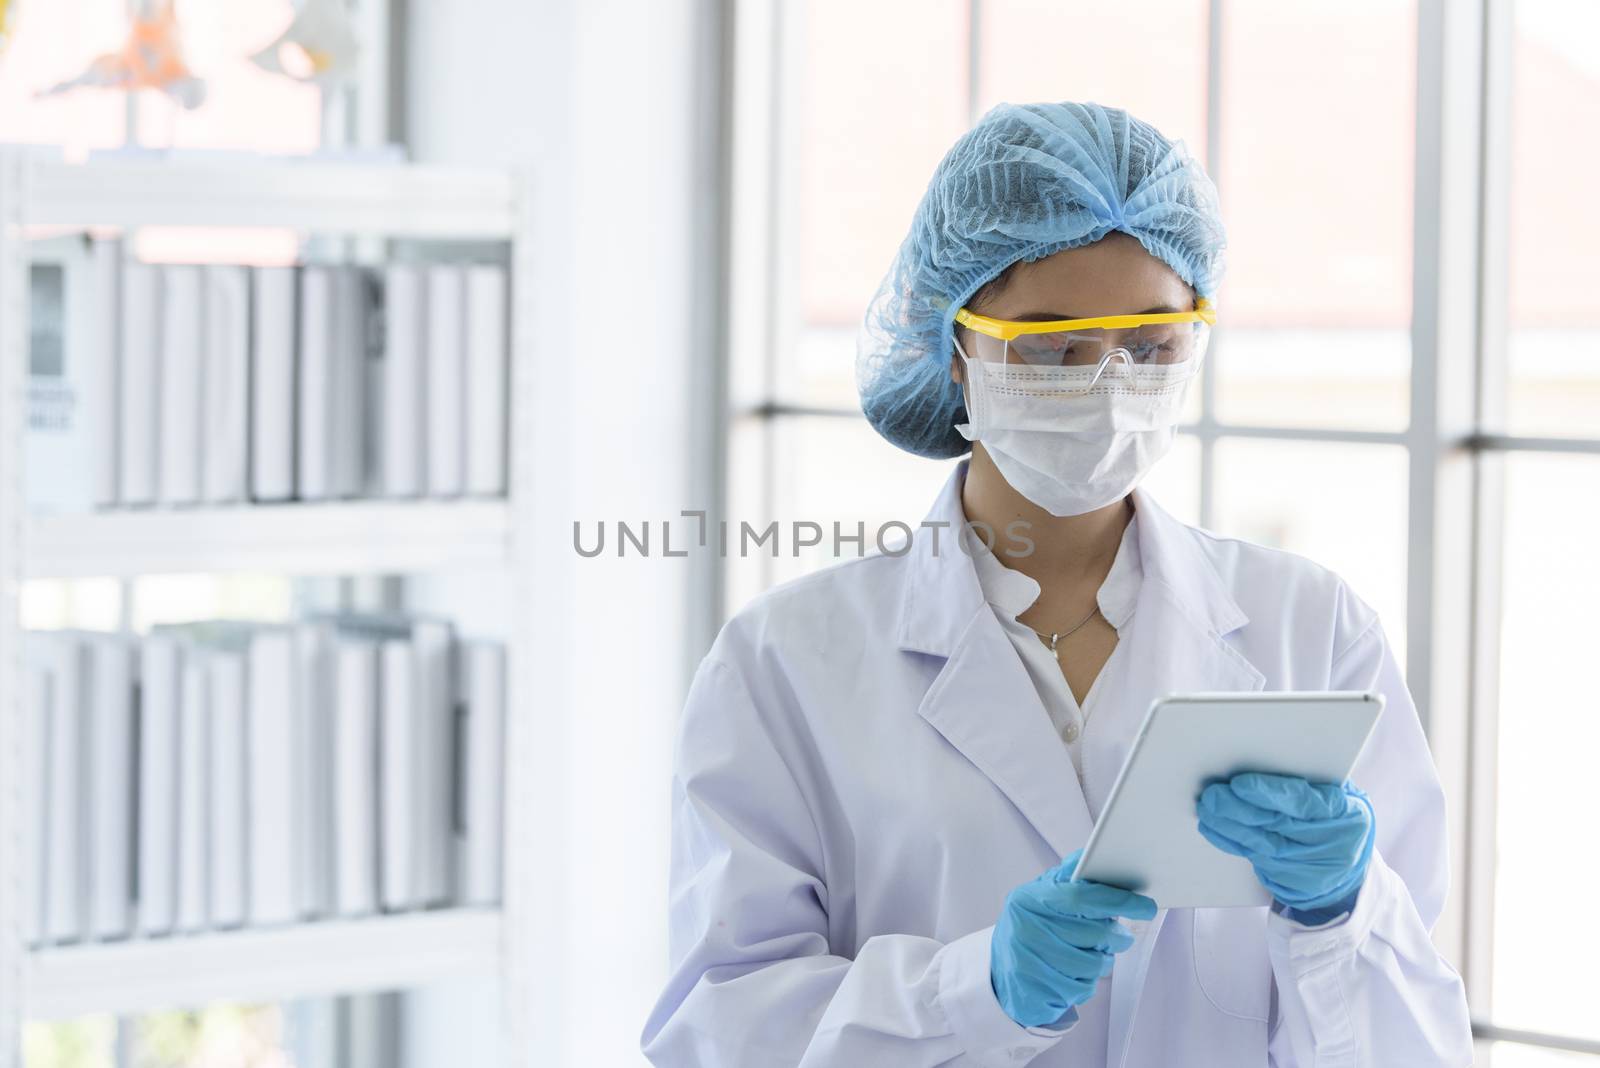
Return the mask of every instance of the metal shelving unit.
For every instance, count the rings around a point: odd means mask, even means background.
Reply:
[[[20,1068],[21,1021],[101,1012],[129,1013],[222,1000],[282,999],[394,989],[465,977],[499,977],[503,1003],[502,1065],[532,1063],[528,983],[535,951],[527,916],[530,866],[520,853],[528,839],[531,724],[528,720],[531,630],[518,613],[508,643],[503,893],[498,909],[456,908],[280,927],[28,949],[23,941],[23,761],[21,582],[33,578],[243,570],[352,575],[478,568],[503,570],[512,604],[527,605],[531,590],[529,421],[533,333],[523,321],[533,283],[526,182],[506,171],[268,159],[59,163],[0,149],[0,1068]],[[77,516],[28,516],[23,490],[29,234],[33,229],[146,226],[282,227],[320,235],[510,242],[511,262],[509,493],[501,500],[367,501],[108,512]]]

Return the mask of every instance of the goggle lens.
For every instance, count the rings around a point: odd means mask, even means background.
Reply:
[[[1133,366],[1180,364],[1193,359],[1204,350],[1209,330],[1208,323],[1155,324],[1126,329],[1082,329],[1067,331],[1023,334],[1009,341],[974,334],[979,359],[1046,367],[1099,365],[1109,351],[1120,349],[1127,353]]]

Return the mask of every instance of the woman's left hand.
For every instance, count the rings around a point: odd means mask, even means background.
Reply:
[[[1373,850],[1375,823],[1371,803],[1363,792],[1349,784],[1313,784],[1300,777],[1250,772],[1236,775],[1228,782],[1211,784],[1202,793],[1198,803],[1200,833],[1219,849],[1250,861],[1261,883],[1294,919],[1308,923],[1322,923],[1354,908]]]

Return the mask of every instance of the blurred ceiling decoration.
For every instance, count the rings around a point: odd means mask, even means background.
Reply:
[[[76,77],[39,92],[36,96],[47,97],[83,88],[106,88],[127,91],[154,89],[164,92],[186,108],[195,109],[205,100],[206,84],[191,72],[183,58],[179,28],[172,0],[146,0],[132,16],[127,37],[119,51],[99,55]]]
[[[354,71],[359,48],[356,33],[343,0],[305,0],[287,29],[277,40],[250,58],[263,69],[303,82],[311,83],[327,88],[345,79]]]

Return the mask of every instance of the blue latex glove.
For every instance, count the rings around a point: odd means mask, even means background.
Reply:
[[[1012,1019],[1026,1028],[1059,1024],[1068,1012],[1092,996],[1100,979],[1111,972],[1115,954],[1132,947],[1135,937],[1116,917],[1150,921],[1158,909],[1152,899],[1113,886],[1071,879],[1082,850],[1068,856],[1061,864],[1009,893],[991,942],[991,982],[1001,1006]]]
[[[1371,803],[1363,792],[1349,784],[1312,784],[1303,778],[1261,773],[1243,773],[1205,788],[1198,802],[1199,832],[1222,851],[1250,860],[1259,880],[1292,919],[1309,924],[1325,922],[1353,908],[1367,869],[1373,849],[1375,822]]]

